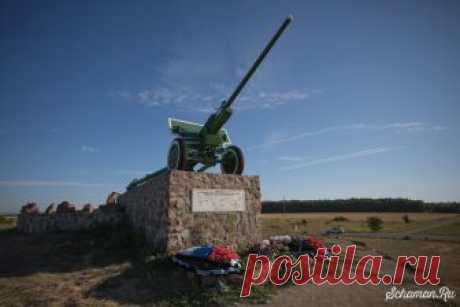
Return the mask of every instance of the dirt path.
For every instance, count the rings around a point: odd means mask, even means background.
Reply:
[[[327,307],[334,307],[353,306],[357,307],[372,306],[431,306],[435,305],[433,301],[420,299],[414,300],[397,300],[385,301],[386,293],[391,290],[392,286],[387,286],[381,285],[377,286],[367,285],[366,286],[354,285],[347,286],[343,285],[337,285],[333,286],[327,285],[318,286],[310,283],[304,286],[297,286],[291,285],[280,289],[278,293],[272,299],[269,303],[262,306],[274,306],[293,307],[304,306]],[[384,259],[381,269],[382,274],[393,273],[395,262],[392,260]],[[404,283],[404,288],[408,290],[410,289],[415,290],[416,288],[413,284],[410,273],[406,273],[406,277],[408,281]],[[254,305],[241,304],[237,306],[242,306],[249,307]],[[423,289],[429,289],[427,286]]]

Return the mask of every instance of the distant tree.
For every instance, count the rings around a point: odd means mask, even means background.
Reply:
[[[408,215],[406,214],[405,213],[402,217],[403,221],[407,224],[411,222],[411,221]]]
[[[400,212],[404,213],[419,212],[431,212],[460,213],[460,203],[456,202],[446,203],[440,203],[424,202],[419,200],[415,200],[399,198],[381,198],[377,199],[361,198],[350,198],[352,199],[320,200],[295,200],[265,201],[262,202],[262,213],[284,213],[307,212]]]
[[[373,231],[376,232],[382,229],[383,227],[383,221],[381,218],[377,217],[369,217],[367,220],[368,227]]]

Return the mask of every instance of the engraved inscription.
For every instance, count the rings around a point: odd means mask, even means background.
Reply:
[[[192,194],[192,212],[218,212],[241,211],[245,211],[245,195],[244,190],[215,189],[214,189],[193,189]]]

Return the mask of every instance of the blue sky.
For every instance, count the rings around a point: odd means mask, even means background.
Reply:
[[[301,198],[306,199],[360,197],[404,197],[439,201],[460,200],[459,76],[460,66],[460,6],[458,1],[413,1],[184,1],[54,1],[0,1],[0,211],[14,211],[27,201],[35,200],[41,204],[69,200],[78,204],[102,202],[110,191],[123,191],[130,180],[163,167],[171,136],[166,125],[169,116],[203,123],[211,110],[227,97],[286,15],[294,14],[294,21],[235,103],[235,113],[227,125],[233,142],[243,148],[246,158],[246,175],[261,175],[263,199]]]

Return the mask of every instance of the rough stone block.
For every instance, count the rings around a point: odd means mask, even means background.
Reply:
[[[170,171],[160,172],[141,185],[132,188],[118,198],[119,205],[125,208],[126,213],[131,224],[136,230],[144,234],[148,244],[159,251],[171,253],[194,245],[212,243],[225,243],[237,248],[256,243],[260,240],[258,222],[261,210],[259,176],[251,176],[227,175],[179,171]]]

